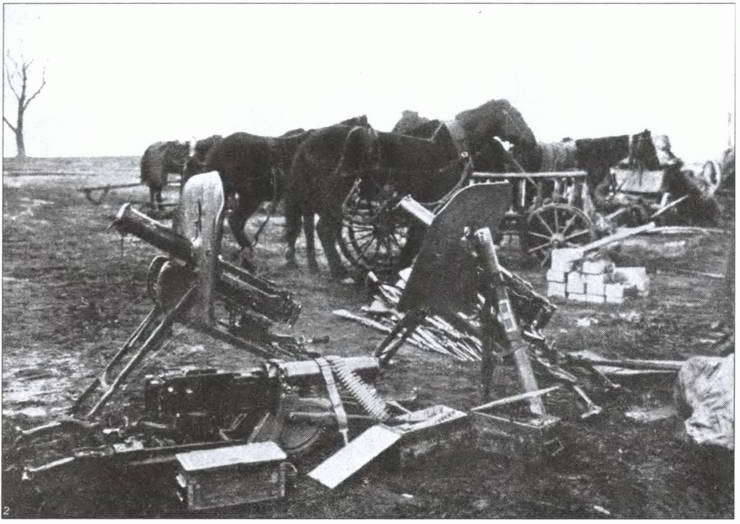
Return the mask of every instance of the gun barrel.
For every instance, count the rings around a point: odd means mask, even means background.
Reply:
[[[122,234],[131,234],[187,263],[193,263],[192,247],[189,240],[173,231],[172,229],[140,212],[134,209],[131,204],[127,203],[122,206],[118,212],[114,221],[111,225]]]
[[[294,301],[291,293],[278,288],[268,281],[259,278],[219,257],[217,263],[218,278],[215,284],[215,290],[218,295],[234,302],[251,308],[273,319],[283,321],[291,325],[296,321],[302,307]],[[111,226],[122,234],[131,234],[164,251],[174,257],[189,265],[194,265],[196,261],[190,241],[163,224],[134,209],[130,204],[123,204]]]

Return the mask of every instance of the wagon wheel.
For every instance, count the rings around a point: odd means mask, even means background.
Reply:
[[[347,200],[344,207],[344,216],[338,241],[340,249],[347,260],[356,268],[381,274],[389,272],[396,266],[406,242],[408,223],[401,215],[393,210],[394,202],[390,200],[377,201],[372,199],[362,198],[359,191],[354,191]]]
[[[289,417],[291,412],[304,412],[322,414],[331,412],[331,406],[319,398],[293,398],[284,399],[282,408],[285,418],[278,439],[281,448],[290,456],[300,456],[304,454],[326,434],[327,427],[320,422],[293,420]]]
[[[550,204],[532,211],[527,218],[524,230],[522,232],[522,246],[525,254],[536,258],[543,267],[549,262],[552,249],[568,247],[574,247],[588,243],[594,240],[593,224],[586,214],[574,207],[566,204]]]

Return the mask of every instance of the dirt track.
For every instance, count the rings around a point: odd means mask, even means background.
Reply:
[[[435,458],[403,473],[388,473],[374,466],[332,493],[317,487],[301,476],[287,501],[207,516],[304,518],[429,517],[634,517],[671,518],[733,517],[734,509],[731,457],[698,454],[679,439],[681,423],[677,418],[642,425],[623,417],[629,407],[662,405],[670,400],[671,384],[636,384],[630,392],[613,399],[596,399],[605,406],[605,415],[596,421],[579,421],[569,393],[557,394],[547,402],[551,412],[563,416],[568,450],[563,458],[533,471],[511,461],[478,453],[471,444],[451,458]],[[146,267],[157,250],[133,238],[122,239],[106,228],[122,203],[146,198],[144,188],[112,192],[100,207],[90,204],[76,188],[137,180],[137,158],[34,162],[22,172],[10,162],[3,177],[3,469],[13,462],[6,449],[14,426],[28,427],[61,415],[143,317],[150,305],[144,296]],[[676,273],[675,268],[723,274],[730,234],[659,239],[655,242],[682,242],[671,257],[631,260],[647,267],[651,278],[651,296],[613,307],[561,304],[546,333],[564,350],[588,349],[609,357],[682,359],[692,355],[713,354],[717,321],[726,321],[728,304],[721,280]],[[292,333],[313,337],[328,335],[330,342],[315,347],[325,354],[351,355],[368,354],[381,338],[379,334],[331,315],[333,308],[357,310],[368,301],[364,289],[329,281],[325,265],[320,276],[283,267],[282,220],[272,220],[253,256],[265,276],[294,291],[304,310]],[[7,516],[182,516],[168,493],[158,497],[147,483],[148,497],[92,495],[91,487],[74,483],[71,496],[26,493],[15,485],[11,473],[3,472],[3,509]],[[379,382],[382,392],[403,395],[418,386],[421,404],[443,404],[462,409],[478,405],[477,366],[453,362],[404,346],[395,366]],[[172,343],[158,352],[130,382],[138,382],[145,373],[182,365],[235,369],[256,365],[255,358],[178,326]],[[505,263],[543,291],[544,273],[519,266],[518,252],[504,252]],[[506,370],[500,393],[515,393],[514,368]],[[734,229],[733,200],[724,197],[726,229]],[[298,467],[305,472],[320,459],[310,455]],[[232,239],[227,235],[227,257],[237,253]],[[252,234],[260,221],[250,222]],[[304,249],[299,243],[299,262]]]

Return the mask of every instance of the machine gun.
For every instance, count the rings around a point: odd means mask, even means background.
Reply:
[[[156,256],[149,267],[147,282],[154,307],[104,369],[74,402],[68,418],[20,432],[15,447],[17,455],[37,460],[38,442],[58,436],[73,437],[72,448],[52,450],[58,459],[25,469],[27,477],[63,466],[94,463],[137,465],[171,460],[178,452],[213,448],[240,442],[250,443],[270,440],[280,443],[289,454],[301,452],[317,439],[323,427],[332,422],[332,403],[320,398],[302,398],[299,393],[325,382],[331,396],[339,397],[337,385],[326,376],[335,372],[338,381],[365,411],[383,413],[384,404],[362,380],[374,377],[378,370],[377,360],[371,357],[344,358],[328,357],[311,360],[309,352],[294,338],[270,333],[272,322],[295,323],[301,308],[289,293],[220,257],[221,227],[224,209],[223,187],[217,172],[195,176],[184,185],[175,231],[124,205],[111,226],[123,234],[132,234],[165,251],[168,256]],[[244,372],[200,370],[152,378],[145,385],[145,415],[131,424],[125,416],[122,424],[106,427],[99,413],[146,355],[162,346],[175,322],[184,323],[216,338],[270,360],[264,366]]]
[[[154,303],[153,308],[108,364],[103,372],[79,397],[71,410],[72,414],[88,419],[97,414],[138,363],[149,353],[163,344],[174,322],[183,322],[209,335],[260,356],[269,358],[282,357],[295,358],[306,353],[293,339],[270,335],[269,328],[275,320],[292,325],[300,314],[300,305],[295,302],[291,293],[280,289],[276,285],[224,260],[220,254],[221,234],[224,206],[224,195],[220,179],[215,172],[192,178],[183,188],[176,230],[171,229],[126,205],[121,208],[112,226],[122,234],[131,234],[165,251],[169,256],[155,256],[149,267],[147,279],[149,294]],[[217,316],[217,305],[221,305],[226,312],[226,320]]]
[[[26,463],[24,479],[45,479],[60,469],[86,471],[165,465],[174,463],[177,453],[250,443],[274,441],[290,456],[301,455],[320,439],[333,420],[329,401],[318,396],[303,396],[305,392],[322,385],[324,379],[319,364],[314,360],[290,361],[271,360],[259,367],[237,372],[212,369],[179,370],[145,378],[143,414],[132,422],[123,417],[121,425],[106,425],[100,421],[65,420],[21,432],[13,447],[17,458]],[[371,357],[352,357],[342,359],[342,366],[350,372],[350,381],[375,380],[379,371],[378,361]],[[75,442],[85,444],[66,449],[40,449],[37,439],[53,430],[74,436]],[[348,419],[369,419],[354,405],[347,401],[348,408],[355,408]],[[357,399],[361,408],[364,399]]]

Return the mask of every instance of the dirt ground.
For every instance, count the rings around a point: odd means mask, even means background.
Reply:
[[[119,207],[127,201],[145,201],[144,187],[112,191],[100,206],[89,203],[78,187],[138,181],[136,158],[36,160],[22,166],[6,161],[3,177],[3,337],[2,341],[3,517],[128,517],[185,516],[169,491],[172,478],[61,479],[59,491],[35,491],[19,485],[9,444],[16,426],[26,428],[59,417],[144,317],[150,305],[144,286],[147,264],[159,252],[144,242],[106,230]],[[453,456],[436,456],[399,473],[372,466],[331,492],[300,475],[285,501],[201,515],[261,518],[524,518],[730,518],[734,516],[733,455],[697,451],[681,439],[681,421],[675,418],[649,423],[634,422],[623,414],[634,406],[660,406],[672,402],[670,382],[631,383],[629,393],[597,399],[606,409],[598,420],[581,421],[570,393],[557,393],[547,399],[549,412],[563,417],[565,451],[557,460],[534,467],[523,467],[519,461],[482,453],[471,443],[462,444]],[[638,250],[622,252],[623,265],[647,265],[651,280],[650,295],[615,307],[562,303],[546,332],[561,350],[590,350],[608,357],[675,359],[716,354],[717,322],[732,322],[724,280],[682,273],[679,269],[723,274],[734,227],[734,197],[723,194],[724,234],[654,237],[654,243],[669,245],[648,255]],[[369,354],[382,338],[381,334],[331,315],[334,308],[357,310],[369,300],[364,288],[330,281],[326,265],[320,275],[284,267],[281,216],[271,221],[253,255],[260,273],[294,292],[304,311],[290,333],[313,337],[328,336],[328,342],[314,347],[319,352],[344,356]],[[463,410],[479,404],[478,365],[455,362],[406,346],[377,385],[386,394],[403,396],[417,386],[421,405],[444,404]],[[145,373],[184,365],[232,370],[254,366],[260,361],[244,352],[213,341],[182,326],[176,326],[171,343],[153,355],[129,381],[138,384]],[[522,266],[518,252],[503,250],[505,264],[544,291],[544,271]],[[499,372],[499,394],[516,393],[515,369],[505,368]],[[307,472],[327,454],[321,450],[297,463],[300,472]],[[227,233],[225,250],[227,257],[236,255],[235,244]],[[253,219],[249,225],[253,234],[261,221]]]

